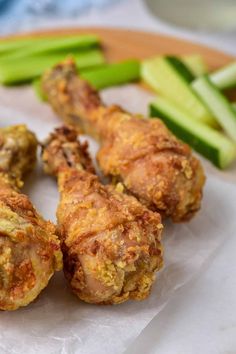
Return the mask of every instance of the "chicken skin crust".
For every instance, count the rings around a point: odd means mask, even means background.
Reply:
[[[49,222],[44,221],[35,209],[26,195],[19,193],[19,189],[23,184],[21,179],[24,174],[33,168],[36,158],[37,141],[33,133],[27,130],[25,126],[14,126],[0,129],[0,310],[15,310],[32,302],[46,286],[54,271],[61,269],[62,263],[62,258],[59,241],[55,233],[55,226]]]
[[[43,156],[45,171],[50,174],[57,176],[61,196],[57,212],[58,225],[61,236],[65,275],[74,293],[81,299],[89,303],[100,304],[118,304],[129,299],[140,300],[144,299],[148,296],[155,277],[156,271],[162,267],[163,260],[162,255],[162,247],[160,242],[162,227],[160,215],[149,210],[141,204],[132,196],[125,195],[122,191],[122,184],[116,187],[109,185],[104,186],[99,181],[97,176],[92,173],[93,169],[85,145],[81,145],[77,140],[77,132],[70,127],[63,127],[55,131],[44,145]]]
[[[97,157],[98,162],[104,174],[113,177],[114,182],[120,181],[124,186],[127,192],[135,196],[150,209],[159,212],[166,217],[171,217],[174,222],[180,222],[189,220],[200,209],[203,187],[205,180],[203,169],[198,159],[193,156],[190,147],[177,139],[166,127],[160,119],[143,119],[125,112],[117,106],[106,107],[102,102],[97,92],[93,90],[89,84],[78,77],[75,65],[72,60],[68,60],[45,73],[42,83],[42,87],[51,105],[58,114],[66,123],[75,125],[102,142]]]

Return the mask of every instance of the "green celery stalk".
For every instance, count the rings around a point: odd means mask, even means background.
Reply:
[[[123,62],[107,65],[100,67],[84,71],[80,76],[84,79],[88,81],[95,89],[101,89],[112,86],[124,84],[133,81],[140,80],[140,65],[139,61],[135,60],[128,60]]]
[[[41,76],[44,71],[54,65],[65,59],[71,53],[58,53],[56,54],[52,54],[37,56],[33,57],[21,58],[17,60],[10,60],[6,61],[2,60],[0,62],[0,83],[7,85],[19,84],[24,83],[31,81],[35,78]],[[73,57],[77,65],[78,69],[81,69],[91,67],[98,65],[104,64],[105,60],[104,56],[101,50],[97,49],[91,49],[93,50],[84,51],[80,53],[72,53],[72,57]]]
[[[35,79],[34,79],[32,83],[33,87],[34,90],[37,96],[41,101],[45,102],[47,101],[47,97],[44,93],[42,89],[41,83],[42,84],[41,78],[37,78]]]
[[[96,36],[92,35],[67,35],[61,36],[57,35],[55,36],[44,36],[23,38],[11,39],[5,39],[0,41],[0,57],[3,58],[18,57],[35,54],[44,53],[55,51],[59,49],[78,48],[87,48],[99,45],[99,40]]]

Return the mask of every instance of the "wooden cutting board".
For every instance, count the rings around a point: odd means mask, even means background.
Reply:
[[[164,54],[173,54],[177,55],[192,54],[201,54],[209,66],[209,69],[213,69],[226,64],[233,59],[233,57],[217,50],[199,44],[191,43],[191,42],[173,37],[157,34],[139,31],[105,28],[88,27],[86,28],[79,28],[61,29],[44,32],[34,32],[13,37],[24,37],[39,36],[43,34],[53,35],[70,34],[80,34],[84,33],[89,34],[95,34],[99,36],[103,45],[108,61],[117,61],[130,58],[144,59],[153,55]]]

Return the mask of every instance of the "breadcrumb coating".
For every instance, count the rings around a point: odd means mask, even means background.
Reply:
[[[37,141],[35,135],[29,131],[24,125],[20,125],[0,129],[0,310],[15,310],[32,302],[46,286],[54,271],[61,269],[62,263],[62,258],[59,241],[55,233],[55,226],[49,222],[44,221],[42,217],[39,215],[26,195],[20,193],[19,188],[23,186],[22,177],[33,168],[36,160],[36,155]]]
[[[51,105],[58,114],[66,123],[75,125],[102,142],[97,157],[100,167],[105,175],[110,176],[115,183],[122,182],[127,192],[135,196],[150,209],[160,212],[164,217],[171,217],[174,222],[179,222],[188,220],[199,210],[201,203],[203,186],[205,181],[204,171],[198,159],[193,156],[190,147],[177,139],[166,127],[160,119],[147,120],[125,112],[121,108],[116,106],[106,107],[102,102],[97,92],[85,81],[78,77],[75,64],[72,60],[67,60],[45,73],[43,80],[42,87]]]
[[[89,156],[86,150],[87,146],[79,144],[76,131],[68,127],[63,127],[55,131],[45,143],[42,155],[45,171],[50,174],[57,176],[61,198],[58,207],[57,214],[58,224],[62,245],[65,275],[74,293],[81,299],[89,303],[102,304],[117,304],[130,299],[141,300],[147,297],[155,278],[156,273],[162,266],[163,262],[161,240],[162,225],[160,215],[149,210],[134,198],[123,193],[119,186],[115,187],[111,185],[102,185],[94,173]]]

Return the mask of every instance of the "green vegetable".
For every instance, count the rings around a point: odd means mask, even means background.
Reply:
[[[209,76],[210,79],[212,83],[220,89],[222,90],[224,89],[236,87],[236,62],[234,62],[216,71]]]
[[[195,80],[192,84],[192,86],[196,93],[198,94],[208,107],[219,123],[224,129],[230,138],[236,142],[236,113],[233,108],[231,104],[223,94],[217,88],[210,80],[207,76],[203,76]]]
[[[164,98],[158,97],[150,106],[150,113],[151,117],[159,117],[175,135],[190,145],[197,151],[208,159],[219,168],[226,168],[236,157],[236,145],[228,138],[218,131],[202,123],[190,118],[188,114],[175,105]]]
[[[69,37],[49,39],[44,39],[43,41],[39,41],[30,46],[25,47],[14,51],[2,57],[4,60],[8,59],[16,59],[25,57],[29,57],[37,55],[48,54],[52,54],[57,53],[61,51],[68,51],[77,50],[78,52],[82,50],[87,50],[93,47],[98,45],[98,38],[94,36],[90,36],[85,36]]]
[[[183,62],[185,64],[195,77],[198,77],[207,73],[208,72],[208,68],[206,63],[201,55],[197,55],[190,55],[182,56],[181,59]]]
[[[179,106],[193,119],[212,126],[216,126],[216,122],[214,118],[202,101],[199,98],[192,89],[190,85],[194,78],[192,74],[184,64],[178,59],[174,57],[156,57],[156,58],[147,60],[143,62],[141,73],[144,80],[156,91],[160,93]]]
[[[48,51],[48,50],[53,51],[64,48],[72,47],[83,48],[87,48],[99,45],[99,41],[97,37],[92,35],[56,35],[54,36],[43,36],[12,39],[5,39],[0,41],[0,58],[7,57],[16,56],[25,56],[29,54],[36,53],[44,53]]]
[[[44,71],[52,66],[65,59],[69,55],[62,52],[55,54],[35,56],[36,57],[21,58],[17,60],[0,60],[0,83],[7,85],[19,84],[31,81],[35,78],[40,76]],[[94,49],[92,50],[86,51],[76,54],[73,53],[73,58],[74,58],[79,69],[90,67],[98,65],[104,64],[105,60],[102,52],[98,49]]]
[[[34,79],[32,83],[34,90],[37,96],[41,101],[45,102],[47,101],[47,97],[44,93],[41,86],[42,82],[41,83],[41,78],[36,78],[38,79]]]
[[[140,76],[140,63],[136,60],[128,60],[123,62],[114,64],[110,64],[105,66],[87,70],[82,73],[81,77],[88,81],[93,87],[99,90],[107,87],[124,84],[132,81],[139,80]]]

